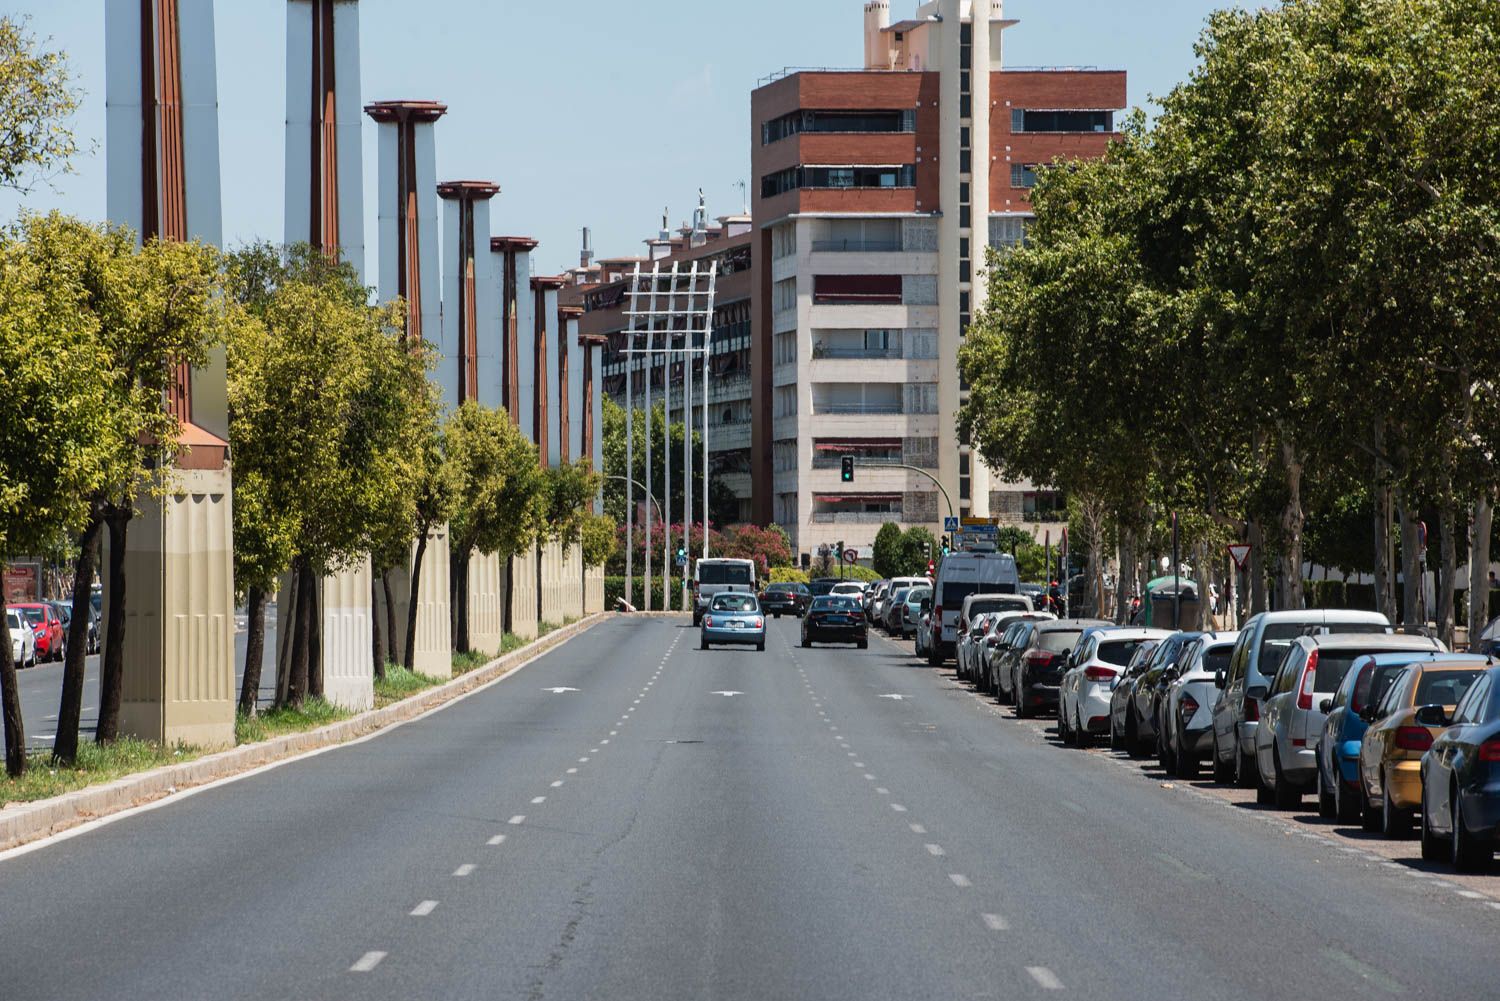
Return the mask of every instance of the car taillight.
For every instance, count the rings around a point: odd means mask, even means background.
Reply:
[[[1036,650],[1028,652],[1025,657],[1026,662],[1035,665],[1040,665],[1050,663],[1055,655],[1046,651]]]
[[[1117,673],[1114,669],[1107,667],[1096,665],[1085,668],[1084,677],[1090,681],[1105,681],[1114,678]]]
[[[1301,710],[1311,710],[1316,680],[1316,669],[1319,659],[1319,650],[1315,649],[1310,652],[1304,667],[1296,706]]]
[[[1257,701],[1247,697],[1244,703],[1244,712],[1246,722],[1258,722],[1259,718],[1259,705]]]
[[[714,624],[713,623],[712,617],[706,614],[703,619],[703,625],[710,627]]]
[[[1492,738],[1481,745],[1478,752],[1478,760],[1487,763],[1500,763],[1500,738]]]
[[[1397,747],[1403,750],[1419,752],[1428,750],[1433,745],[1433,739],[1431,734],[1424,726],[1407,725],[1396,728],[1395,741]]]
[[[933,609],[934,622],[942,623],[943,610],[942,606],[936,605]]]
[[[1362,669],[1353,686],[1350,704],[1350,711],[1357,716],[1361,715],[1364,710],[1364,699],[1361,694],[1368,691],[1367,679],[1374,669],[1374,663],[1368,663]]]
[[[1180,703],[1180,712],[1183,718],[1188,719],[1197,713],[1199,705],[1195,699],[1188,695],[1184,695]]]
[[[997,647],[999,642],[999,637],[992,636],[986,639],[986,645],[990,647]]]
[[[764,624],[764,619],[758,617],[753,620],[753,626],[756,628],[762,628]]]

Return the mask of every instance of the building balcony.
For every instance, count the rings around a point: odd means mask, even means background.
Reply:
[[[900,510],[882,512],[862,511],[813,511],[809,517],[809,524],[856,524],[879,525],[888,521],[900,523],[903,518]]]
[[[811,250],[815,253],[834,253],[867,252],[881,253],[900,252],[904,249],[901,238],[893,239],[827,239],[811,241]]]
[[[828,403],[820,404],[814,403],[814,416],[828,415],[837,416],[898,416],[903,414],[902,403],[878,403],[874,402],[856,403]]]

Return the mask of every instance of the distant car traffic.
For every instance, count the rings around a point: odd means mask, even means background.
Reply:
[[[30,626],[35,636],[37,660],[62,660],[64,655],[65,635],[60,617],[49,602],[21,602],[11,606],[20,613]]]
[[[715,644],[738,645],[752,645],[763,652],[766,644],[765,616],[754,593],[722,592],[713,596],[703,614],[700,623],[700,649],[706,650]]]
[[[12,608],[6,608],[7,626],[11,641],[11,653],[12,661],[19,669],[37,664],[35,641],[35,634],[20,612]]]
[[[701,618],[710,605],[713,597],[720,593],[736,592],[754,595],[756,580],[755,562],[747,559],[713,558],[696,560],[692,588],[694,616],[694,626],[699,625]]]
[[[852,643],[862,650],[868,647],[867,624],[862,613],[862,608],[857,598],[841,595],[829,595],[814,598],[802,623],[801,634],[801,646],[810,647],[816,643]]]
[[[759,601],[763,611],[779,619],[783,613],[801,617],[813,599],[808,586],[798,583],[785,583],[779,582],[770,584],[759,594]]]

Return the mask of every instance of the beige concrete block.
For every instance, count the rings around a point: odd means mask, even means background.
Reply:
[[[500,556],[475,553],[469,563],[468,573],[469,607],[469,636],[471,649],[494,655],[500,648],[504,633],[505,583],[504,565]]]
[[[575,619],[581,618],[584,613],[584,568],[581,544],[574,543],[564,548],[562,572],[564,608],[565,617]]]
[[[445,678],[452,675],[452,658],[449,577],[449,550],[448,527],[446,523],[437,526],[429,533],[424,553],[417,594],[412,598],[417,602],[416,637],[414,648],[413,671],[427,676]],[[413,542],[412,555],[414,560],[416,546]]]
[[[601,566],[587,568],[585,582],[584,609],[586,614],[595,614],[604,610],[605,588],[605,569]]]
[[[556,540],[548,540],[542,547],[540,585],[542,590],[540,616],[542,622],[556,625],[562,623],[565,613],[562,573],[563,556],[561,543]]]
[[[325,697],[329,702],[356,711],[362,711],[373,707],[373,652],[371,588],[373,574],[367,557],[352,568],[324,577],[320,591],[320,609],[322,626],[321,649]]]
[[[538,632],[538,551],[533,547],[514,555],[511,559],[508,591],[511,619],[510,631],[522,639],[534,639]]]

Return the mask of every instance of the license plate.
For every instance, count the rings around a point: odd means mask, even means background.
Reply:
[[[733,628],[737,629],[743,627],[744,623],[738,620],[733,620],[728,624]]]

